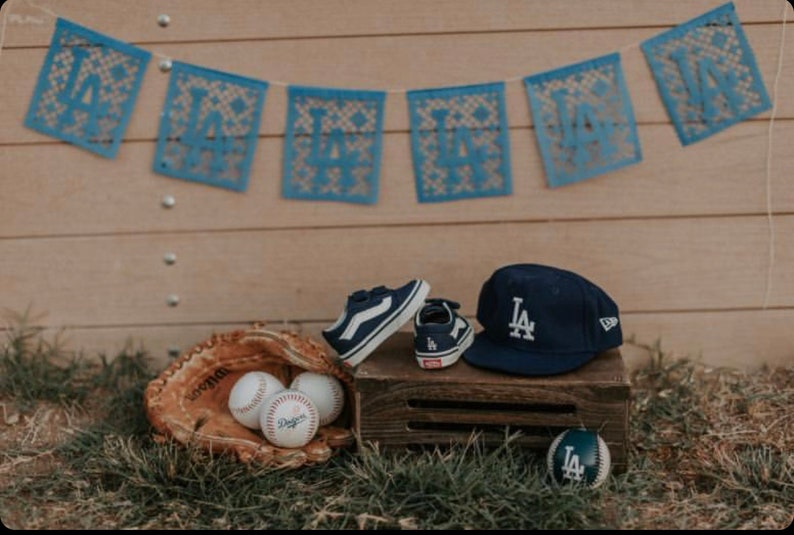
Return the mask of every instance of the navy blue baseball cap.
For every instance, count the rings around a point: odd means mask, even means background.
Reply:
[[[602,289],[578,274],[558,268],[536,264],[515,264],[498,268],[483,285],[479,296],[477,318],[483,330],[476,335],[473,343],[463,354],[464,360],[475,366],[513,374],[535,376],[560,374],[579,368],[604,351],[621,345],[623,341],[618,306]]]

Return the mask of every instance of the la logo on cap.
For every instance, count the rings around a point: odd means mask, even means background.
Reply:
[[[512,321],[507,325],[513,330],[509,333],[511,337],[527,340],[534,341],[534,333],[535,321],[529,321],[527,309],[521,309],[520,306],[523,302],[523,298],[517,297],[512,298],[514,305],[513,310]]]

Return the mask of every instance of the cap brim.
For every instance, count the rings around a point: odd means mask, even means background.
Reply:
[[[463,354],[463,359],[470,364],[477,367],[499,371],[511,374],[535,376],[555,375],[575,370],[593,359],[596,354],[592,352],[568,353],[557,354],[528,352],[496,344],[482,331],[476,335],[473,343]]]

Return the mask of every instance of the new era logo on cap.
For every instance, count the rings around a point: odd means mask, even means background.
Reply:
[[[553,375],[573,370],[593,359],[598,353],[623,344],[617,305],[602,289],[578,274],[558,268],[536,264],[514,264],[497,269],[483,285],[478,301],[477,318],[483,329],[463,356],[466,361],[473,365],[521,375]]]
[[[604,330],[607,331],[618,325],[619,321],[617,317],[605,317],[599,319],[599,321]]]

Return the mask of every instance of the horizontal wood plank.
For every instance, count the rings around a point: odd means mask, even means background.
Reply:
[[[722,4],[712,0],[695,0],[659,2],[655,0],[588,0],[590,9],[582,9],[581,0],[491,0],[484,2],[477,0],[338,0],[226,0],[220,9],[216,0],[159,0],[155,2],[95,2],[88,10],[83,0],[10,0],[2,8],[9,13],[6,47],[44,46],[48,44],[54,24],[53,13],[128,42],[162,42],[304,38],[320,36],[399,35],[406,34],[526,30],[533,29],[652,26],[659,27],[677,25]],[[783,0],[734,0],[742,24],[779,21],[781,17]],[[159,27],[157,17],[161,14],[169,15],[171,23],[166,27]]]
[[[621,313],[624,333],[624,343],[621,350],[627,369],[633,371],[648,366],[651,354],[647,347],[658,343],[667,359],[687,358],[711,366],[725,366],[741,370],[754,371],[765,365],[772,367],[791,365],[794,355],[791,342],[790,329],[794,321],[794,308],[779,309],[647,314]],[[173,357],[216,333],[246,328],[251,325],[245,321],[234,324],[226,323],[116,326],[88,328],[83,327],[45,328],[41,334],[44,340],[89,359],[104,355],[111,359],[122,353],[145,352],[150,359],[154,370],[164,368]],[[329,354],[334,354],[321,335],[321,330],[330,324],[325,322],[288,323],[272,322],[267,327],[278,330],[291,330],[313,338],[325,347]]]
[[[418,276],[431,282],[432,294],[460,300],[464,314],[474,314],[481,285],[496,268],[509,263],[532,262],[567,268],[585,275],[610,293],[625,312],[757,308],[764,303],[770,266],[768,221],[764,216],[748,217],[513,223],[276,230],[42,239],[0,240],[0,286],[3,290],[3,307],[21,311],[31,306],[49,313],[51,325],[116,325],[139,323],[243,322],[255,319],[283,321],[333,320],[340,312],[347,295],[357,288],[400,284]],[[794,256],[794,215],[775,218],[776,256],[771,275],[769,306],[794,306]],[[179,305],[171,308],[165,304],[170,293],[179,296]],[[167,266],[162,259],[166,253],[175,253],[177,262]]]
[[[327,39],[306,41],[182,43],[157,47],[160,53],[188,63],[272,82],[375,90],[408,89],[481,83],[512,79],[506,86],[506,103],[508,122],[511,127],[525,127],[533,124],[522,77],[613,52],[629,45],[622,53],[622,64],[636,119],[640,123],[670,121],[638,43],[659,32],[652,28],[617,30],[595,30],[430,36],[366,37],[354,40]],[[46,53],[45,49],[11,49],[0,55],[0,93],[4,95],[0,109],[0,144],[51,143],[54,138],[24,127],[23,122]],[[157,68],[158,57],[154,57],[145,75],[124,140],[156,140],[169,77]],[[775,26],[752,26],[745,29],[771,99],[777,70],[780,33]],[[286,88],[273,84],[267,93],[260,131],[261,135],[283,135],[286,121]],[[387,131],[407,131],[409,127],[405,94],[398,92],[387,95],[383,127]],[[778,83],[776,114],[778,118],[794,118],[794,76],[781,76]],[[794,72],[794,38],[785,41],[783,73]],[[770,110],[752,118],[756,120],[769,119]]]
[[[406,134],[385,135],[378,204],[366,206],[345,203],[290,200],[281,198],[281,158],[283,147],[281,139],[265,138],[259,143],[246,193],[238,193],[151,173],[154,143],[125,143],[116,160],[108,160],[68,145],[52,145],[43,157],[40,146],[0,147],[0,202],[11,209],[0,210],[0,237],[39,236],[230,229],[255,229],[496,221],[536,221],[578,219],[743,214],[758,214],[767,212],[766,156],[768,147],[767,124],[747,121],[699,143],[682,148],[669,125],[648,125],[640,128],[644,161],[627,168],[562,188],[548,188],[533,130],[511,130],[513,195],[425,204],[417,202],[409,140]],[[782,121],[774,124],[773,155],[769,186],[773,212],[794,213],[794,196],[788,194],[794,155],[785,141],[794,137],[794,121]],[[177,204],[168,211],[160,205],[164,195],[173,195]]]
[[[515,262],[548,263],[581,272],[606,289],[620,304],[624,333],[646,343],[657,339],[675,355],[695,355],[712,364],[747,368],[794,363],[789,334],[794,315],[794,209],[789,173],[794,161],[787,143],[794,129],[794,39],[786,39],[781,74],[777,81],[783,10],[793,23],[792,8],[783,0],[734,0],[770,96],[777,98],[772,126],[772,109],[687,148],[678,141],[638,43],[722,4],[708,0],[661,2],[654,0],[431,0],[228,0],[221,11],[214,0],[105,1],[88,4],[81,0],[11,0],[0,11],[5,26],[0,57],[0,305],[5,311],[45,311],[41,324],[49,335],[61,330],[75,350],[115,352],[124,344],[143,345],[160,361],[217,331],[265,320],[315,336],[338,315],[349,291],[378,284],[396,285],[419,275],[432,283],[434,295],[457,299],[472,319],[481,283],[499,266]],[[23,120],[54,28],[55,14],[155,53],[117,159],[107,160],[24,127]],[[238,193],[161,176],[150,171],[168,77],[156,67],[160,56],[270,81],[249,190]],[[553,189],[547,188],[521,77],[620,50],[643,149],[643,162],[575,185]],[[379,202],[372,206],[281,199],[281,172],[286,105],[285,83],[368,89],[395,89],[388,96]],[[443,203],[416,202],[404,90],[506,80],[514,195]],[[631,369],[643,365],[648,357],[641,345],[626,345],[623,352]],[[162,196],[175,195],[176,206],[165,210]],[[167,29],[157,25],[158,14],[172,17]],[[179,306],[167,306],[168,295],[179,296]],[[177,255],[173,266],[163,262],[167,252]]]
[[[660,313],[642,314],[629,314],[624,317],[624,330],[627,342],[621,350],[628,367],[635,369],[648,365],[652,354],[648,347],[658,344],[668,363],[676,359],[684,358],[713,367],[723,366],[747,370],[758,369],[764,365],[790,367],[794,361],[794,349],[792,342],[791,326],[794,319],[794,308],[739,311],[690,312],[673,314]]]

